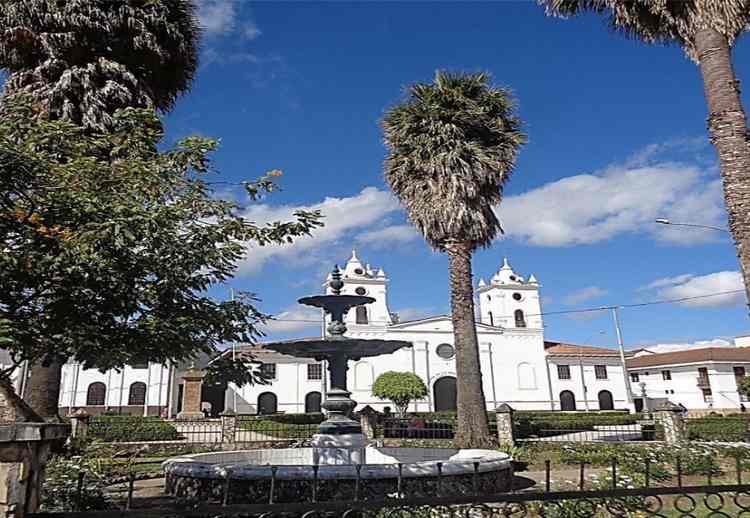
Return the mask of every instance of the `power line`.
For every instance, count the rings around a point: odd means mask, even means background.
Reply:
[[[654,305],[678,303],[687,301],[734,294],[746,292],[744,290],[739,289],[737,290],[724,291],[710,294],[679,298],[658,300],[641,303],[625,304],[621,304],[584,308],[544,312],[536,314],[527,314],[526,317],[535,316],[542,316],[579,313],[595,312],[609,310],[615,308],[634,308]],[[272,322],[289,322],[312,323],[320,323],[320,320],[297,319],[273,318]],[[389,323],[384,320],[380,321],[370,320],[369,323]],[[506,315],[505,318],[510,318],[514,315]]]

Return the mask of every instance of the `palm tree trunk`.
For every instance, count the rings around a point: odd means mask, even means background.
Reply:
[[[61,421],[59,414],[59,398],[63,363],[60,359],[55,359],[46,366],[39,363],[32,365],[24,396],[25,401],[44,421],[53,422]]]
[[[750,145],[748,141],[747,118],[740,99],[739,83],[736,79],[731,60],[731,51],[726,37],[712,29],[701,29],[694,37],[709,111],[708,126],[711,141],[719,156],[725,203],[728,214],[729,227],[734,240],[740,264],[748,302],[750,300]]]
[[[473,248],[469,242],[449,243],[445,248],[449,258],[452,316],[456,354],[457,392],[457,428],[454,443],[458,448],[491,448],[497,446],[497,441],[490,435],[483,388],[474,312],[473,285],[471,262]]]

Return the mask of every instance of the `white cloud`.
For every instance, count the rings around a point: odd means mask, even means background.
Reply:
[[[700,308],[737,306],[745,303],[744,286],[741,275],[738,271],[722,271],[704,275],[686,274],[668,278],[657,279],[645,287],[645,289],[656,289],[658,296],[663,299],[675,299],[693,297],[699,297],[724,292],[741,290],[735,293],[713,296],[680,302],[681,305]]]
[[[254,21],[249,21],[243,25],[242,30],[242,35],[248,40],[253,40],[259,37],[262,33],[262,32]]]
[[[575,305],[586,301],[592,299],[600,297],[608,293],[608,290],[595,286],[588,286],[574,292],[564,298],[564,303],[568,305]]]
[[[663,353],[710,347],[734,347],[733,341],[719,338],[708,340],[702,340],[691,342],[659,343],[652,345],[643,345],[639,347],[655,353]]]
[[[715,233],[693,229],[655,225],[654,219],[661,217],[679,221],[693,221],[698,213],[702,224],[722,225],[724,216],[723,201],[720,180],[707,180],[705,172],[696,166],[669,162],[641,165],[653,152],[647,150],[643,156],[623,165],[614,165],[596,173],[575,175],[551,182],[521,194],[507,197],[497,210],[507,236],[540,246],[564,246],[597,243],[626,233],[647,232],[660,240],[678,244],[689,244],[714,240],[719,237]]]
[[[197,14],[200,25],[208,36],[224,34],[233,31],[236,25],[237,9],[237,4],[236,0],[198,0],[197,7],[198,5]]]
[[[268,261],[274,259],[292,260],[307,264],[316,260],[323,247],[331,245],[342,239],[354,239],[351,233],[368,229],[389,214],[399,210],[399,206],[395,198],[388,192],[372,187],[366,187],[357,195],[344,198],[329,197],[318,203],[306,206],[275,206],[262,204],[251,206],[244,215],[245,218],[258,224],[276,221],[287,221],[293,219],[293,213],[298,210],[320,210],[324,216],[324,226],[313,231],[312,236],[303,237],[296,239],[292,245],[249,246],[247,256],[240,265],[239,272],[246,274],[257,272]]]
[[[381,248],[389,246],[395,243],[401,243],[410,241],[421,238],[416,230],[412,225],[406,224],[404,225],[394,225],[379,229],[370,230],[358,235],[356,239],[362,243],[366,243],[375,248]]]
[[[254,20],[250,19],[242,20],[240,5],[239,0],[197,0],[197,15],[200,25],[208,37],[213,36],[228,35],[237,32],[243,38],[249,40],[253,40],[259,37],[262,33]],[[247,18],[248,14],[243,17]]]
[[[319,309],[295,304],[274,315],[274,320],[271,320],[260,328],[267,334],[278,333],[298,333],[302,331],[313,332],[316,336],[320,335],[322,315]]]

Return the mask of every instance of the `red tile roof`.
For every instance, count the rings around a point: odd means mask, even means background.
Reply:
[[[544,344],[545,352],[549,355],[562,355],[567,356],[571,355],[592,356],[619,356],[618,350],[605,348],[589,346],[584,346],[559,342],[545,341]]]
[[[733,361],[750,362],[750,348],[728,347],[711,347],[707,348],[694,349],[664,353],[650,354],[629,359],[625,362],[628,368],[650,367],[654,366],[715,361]]]

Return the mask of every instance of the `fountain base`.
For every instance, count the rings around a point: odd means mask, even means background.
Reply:
[[[360,433],[358,434],[315,434],[312,439],[313,457],[313,465],[344,465],[365,464],[366,441],[364,435]]]
[[[511,458],[508,454],[492,450],[467,450],[424,448],[380,448],[366,447],[366,463],[317,465],[314,461],[315,448],[303,448],[220,452],[188,455],[171,459],[164,463],[167,494],[193,502],[220,503],[225,496],[227,476],[231,481],[228,503],[267,503],[273,490],[273,501],[279,503],[367,499],[381,499],[399,494],[427,498],[439,496],[465,496],[474,493],[497,493],[510,490],[512,474]]]

